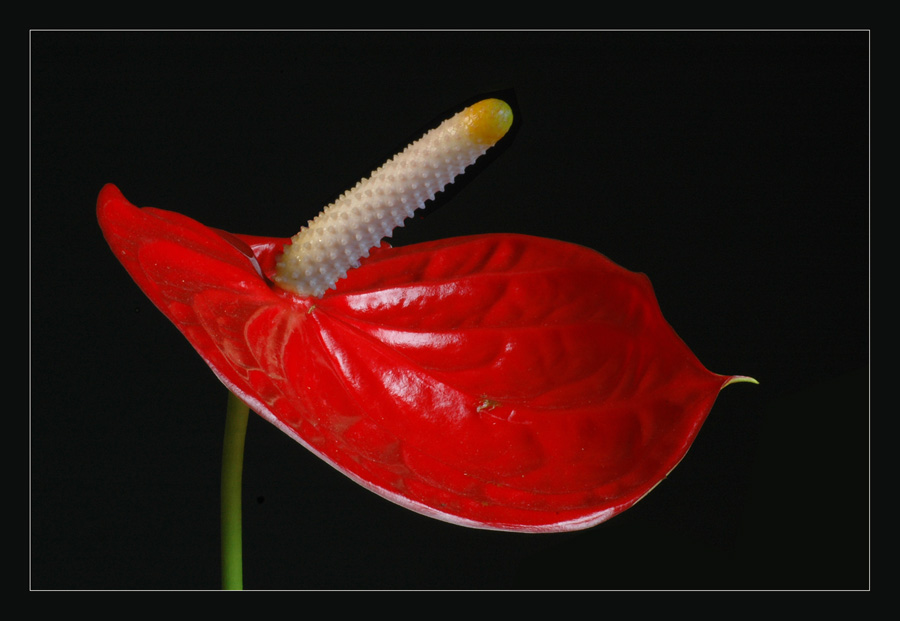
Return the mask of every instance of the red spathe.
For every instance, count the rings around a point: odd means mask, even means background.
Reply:
[[[174,323],[222,381],[251,408],[353,480],[396,503],[429,516],[466,526],[527,532],[567,531],[593,526],[630,507],[661,481],[686,454],[722,387],[740,378],[708,372],[663,318],[647,277],[621,268],[591,249],[555,240],[519,235],[485,235],[450,239],[398,248],[378,247],[321,299],[297,297],[271,283],[277,257],[291,240],[227,234],[170,211],[132,206],[114,185],[106,185],[98,198],[98,220],[114,253],[147,296]]]

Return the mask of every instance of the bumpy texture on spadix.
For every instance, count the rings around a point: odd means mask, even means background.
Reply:
[[[364,179],[326,208],[294,237],[278,262],[274,280],[281,287],[298,295],[319,297],[365,257],[409,217],[449,184],[479,157],[505,135],[512,123],[512,112],[507,103],[496,99],[487,99],[465,109],[426,134]]]

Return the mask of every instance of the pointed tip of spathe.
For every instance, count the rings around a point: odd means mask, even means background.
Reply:
[[[755,378],[748,376],[732,376],[727,379],[727,381],[723,384],[723,388],[732,384],[737,383],[750,383],[758,385],[760,383]]]

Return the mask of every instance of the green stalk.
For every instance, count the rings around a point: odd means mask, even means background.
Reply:
[[[242,524],[241,497],[243,457],[246,431],[249,414],[249,407],[229,390],[224,439],[221,486],[221,535],[222,557],[222,588],[226,590],[243,590],[242,565]]]

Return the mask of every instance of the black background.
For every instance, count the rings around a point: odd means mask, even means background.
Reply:
[[[723,391],[691,451],[671,476],[634,508],[591,530],[560,535],[524,535],[466,529],[421,517],[361,489],[258,417],[250,417],[244,475],[245,588],[253,589],[866,589],[869,585],[869,186],[869,33],[862,31],[668,32],[50,32],[31,32],[31,355],[29,585],[32,589],[216,589],[219,583],[218,473],[226,391],[183,338],[144,297],[109,251],[96,224],[95,200],[103,183],[114,182],[132,203],[179,211],[213,227],[246,233],[289,237],[319,210],[426,129],[475,99],[500,93],[516,109],[516,128],[480,170],[394,237],[396,245],[477,232],[523,232],[584,244],[651,278],[665,316],[705,365],[718,373],[754,375],[761,385],[738,384]]]

